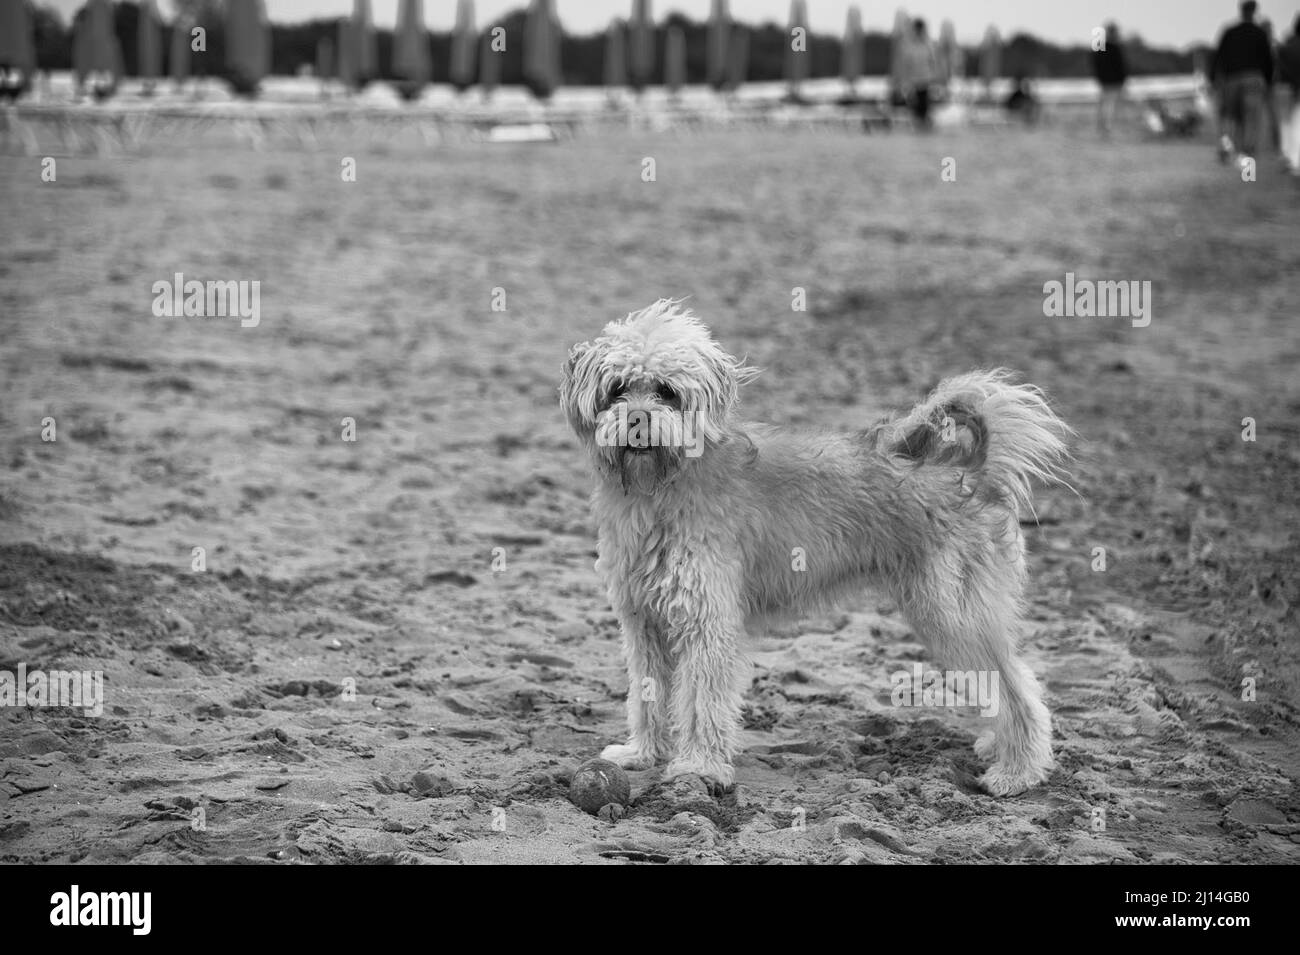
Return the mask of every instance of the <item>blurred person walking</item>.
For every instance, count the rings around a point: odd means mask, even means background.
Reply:
[[[900,55],[899,82],[919,128],[928,130],[930,123],[931,88],[942,78],[936,49],[928,37],[924,19],[918,18],[913,21],[912,33],[901,46]]]
[[[1214,60],[1212,74],[1219,91],[1221,127],[1219,150],[1220,159],[1225,162],[1235,150],[1239,152],[1242,165],[1252,160],[1258,149],[1266,120],[1266,98],[1269,94],[1273,75],[1273,58],[1268,36],[1254,21],[1257,8],[1256,0],[1242,0],[1240,7],[1241,21],[1226,29],[1219,40]]]
[[[1276,102],[1276,84],[1271,81],[1264,98],[1264,126],[1262,134],[1262,143],[1270,149],[1280,155],[1280,135],[1279,112]],[[1262,17],[1258,24],[1265,34],[1275,70],[1278,44],[1275,37],[1271,20]]]
[[[1121,101],[1128,76],[1128,67],[1117,23],[1112,21],[1105,24],[1105,34],[1102,46],[1093,52],[1093,68],[1095,77],[1100,87],[1097,119],[1099,132],[1105,137],[1109,136]]]
[[[1012,90],[1004,102],[1004,106],[1010,117],[1015,119],[1019,119],[1027,125],[1032,125],[1036,123],[1039,117],[1041,106],[1030,79],[1027,73],[1019,72],[1013,79]]]
[[[1297,15],[1290,37],[1279,47],[1277,55],[1279,107],[1278,111],[1281,130],[1281,144],[1284,162],[1293,176],[1300,176],[1300,14]]]

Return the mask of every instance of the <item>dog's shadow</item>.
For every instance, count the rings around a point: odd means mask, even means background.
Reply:
[[[647,783],[632,802],[632,812],[665,824],[686,812],[707,818],[720,832],[736,832],[759,812],[770,811],[779,819],[782,811],[774,808],[792,788],[791,783],[828,776],[887,781],[934,779],[937,765],[954,788],[968,795],[994,800],[977,782],[982,768],[973,751],[974,736],[936,717],[896,718],[884,713],[819,725],[799,740],[749,746],[737,757],[737,785],[723,791],[692,775]]]
[[[955,788],[967,794],[988,796],[977,781],[984,768],[973,750],[975,735],[936,716],[898,717],[882,712],[846,719],[827,721],[801,717],[795,722],[804,730],[798,739],[748,746],[737,759],[738,779],[743,783],[750,774],[744,771],[745,766],[755,766],[794,779],[832,775],[882,780],[882,774],[889,779],[934,777],[938,766]],[[770,724],[760,717],[746,728],[769,731]]]
[[[721,790],[697,776],[687,775],[667,780],[661,779],[649,785],[633,799],[632,808],[635,813],[645,815],[660,823],[666,823],[683,813],[696,814],[709,820],[720,832],[731,833],[739,831],[744,824],[755,816],[762,807],[754,805],[741,804],[737,787]]]

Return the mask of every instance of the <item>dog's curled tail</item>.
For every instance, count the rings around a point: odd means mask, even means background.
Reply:
[[[1032,511],[1032,481],[1068,484],[1065,464],[1069,457],[1067,441],[1074,431],[1050,408],[1041,390],[1031,385],[1015,383],[1007,370],[978,371],[946,379],[907,416],[889,426],[888,452],[918,465],[939,464],[971,470],[977,488],[1010,504],[1018,514]]]

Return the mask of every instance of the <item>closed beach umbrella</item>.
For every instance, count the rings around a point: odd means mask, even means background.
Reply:
[[[938,49],[942,78],[946,81],[963,78],[964,72],[963,54],[956,39],[955,28],[951,20],[944,20],[940,29]]]
[[[981,45],[979,58],[981,78],[987,90],[992,87],[992,83],[1001,75],[1001,38],[996,28],[990,24],[985,34]]]
[[[479,82],[485,97],[489,97],[499,84],[501,72],[501,53],[492,49],[493,38],[490,30],[485,32],[482,38]]]
[[[679,26],[672,26],[667,31],[665,39],[665,64],[664,68],[665,84],[672,96],[677,98],[686,81],[686,53],[684,33]]]
[[[431,59],[427,33],[424,26],[422,0],[401,0],[393,50],[393,71],[400,79],[398,87],[407,98],[414,98],[428,82],[431,74]]]
[[[269,31],[265,16],[265,9],[261,0],[227,0],[225,24],[226,52],[226,63],[233,85],[238,92],[249,93],[255,92],[260,82],[267,72],[269,52]]]
[[[548,99],[560,85],[560,28],[554,12],[553,0],[532,0],[525,20],[523,70],[526,84],[537,97],[543,99]]]
[[[87,51],[88,59],[87,64],[89,72],[102,72],[111,74],[115,80],[121,76],[122,56],[119,43],[116,37],[111,0],[90,0],[86,8],[86,26],[89,43]]]
[[[12,69],[21,70],[25,78],[35,72],[36,64],[33,21],[27,0],[0,0],[0,63],[6,64]]]
[[[272,32],[271,23],[267,11],[266,0],[258,0],[259,20],[260,27],[259,34],[261,42],[259,53],[261,65],[261,75],[264,77],[272,74]]]
[[[114,31],[113,11],[109,0],[90,0],[82,11],[79,25],[75,29],[73,48],[73,67],[79,83],[90,77],[95,81],[95,95],[104,96],[111,94],[122,74],[122,52]]]
[[[169,75],[180,85],[189,77],[193,22],[188,16],[182,15],[173,23],[169,60]]]
[[[749,34],[745,27],[737,25],[733,30],[730,40],[728,55],[728,71],[727,86],[729,90],[736,90],[748,80],[749,54]]]
[[[628,63],[630,84],[638,92],[648,85],[653,74],[655,52],[654,31],[650,0],[634,0],[631,20],[629,26],[629,36]]]
[[[891,88],[896,98],[902,94],[905,83],[903,75],[904,63],[904,49],[910,38],[912,30],[911,21],[906,12],[900,8],[896,13],[894,25],[891,37],[890,70]]]
[[[728,43],[732,29],[727,0],[713,0],[708,33],[707,60],[707,82],[715,89],[722,89],[726,84],[728,68]]]
[[[315,65],[315,71],[322,84],[322,93],[326,92],[326,81],[334,76],[334,62],[335,56],[334,41],[328,37],[321,37],[318,41],[316,48]]]
[[[785,77],[792,93],[797,93],[803,80],[807,78],[809,71],[809,61],[806,5],[804,0],[792,0],[790,14],[789,28],[787,32],[785,58]],[[793,46],[796,28],[803,30],[802,51],[796,51]]]
[[[147,80],[153,80],[161,75],[161,41],[159,20],[153,0],[146,0],[139,6],[137,41],[137,68],[139,76]]]
[[[460,90],[466,89],[474,84],[476,72],[477,35],[473,0],[458,0],[457,15],[451,43],[450,78],[453,85]]]
[[[610,93],[626,85],[627,81],[627,72],[625,54],[624,27],[622,21],[615,17],[607,27],[603,73],[604,83]]]
[[[355,0],[350,33],[350,41],[352,45],[352,60],[355,70],[356,82],[364,83],[374,78],[377,72],[377,41],[371,11],[370,0]]]
[[[858,77],[863,73],[863,40],[860,10],[856,5],[848,9],[842,50],[841,75],[852,91]]]
[[[357,47],[353,36],[354,32],[354,22],[350,19],[343,19],[339,21],[338,32],[338,38],[336,46],[337,76],[341,84],[347,89],[355,89],[358,85],[359,80],[357,62]]]
[[[89,65],[90,55],[90,38],[88,25],[89,17],[89,12],[87,8],[82,8],[74,18],[72,26],[72,39],[71,62],[76,84],[81,87],[90,71]]]

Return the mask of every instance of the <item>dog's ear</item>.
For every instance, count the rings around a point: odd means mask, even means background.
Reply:
[[[746,365],[710,342],[713,346],[702,350],[700,356],[703,374],[699,376],[699,386],[694,396],[693,408],[700,416],[700,427],[705,437],[711,441],[720,443],[729,437],[731,419],[738,401],[740,387],[758,375],[758,369]]]
[[[593,427],[592,415],[595,386],[591,357],[594,350],[592,343],[584,342],[572,346],[565,364],[563,377],[559,388],[560,406],[573,430],[580,433]]]

